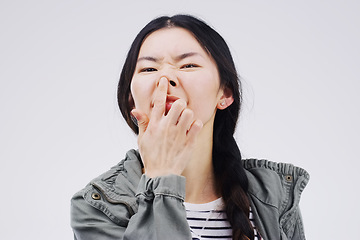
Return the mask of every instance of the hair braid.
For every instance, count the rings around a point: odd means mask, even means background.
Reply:
[[[249,219],[250,203],[247,195],[248,187],[248,181],[245,172],[241,163],[241,153],[233,136],[233,132],[227,127],[227,121],[234,121],[229,118],[230,114],[226,114],[222,111],[218,111],[216,116],[215,121],[221,121],[221,123],[215,124],[213,140],[213,162],[215,178],[217,182],[217,188],[220,190],[225,203],[225,210],[229,221],[233,230],[233,239],[236,240],[254,239],[254,233]]]

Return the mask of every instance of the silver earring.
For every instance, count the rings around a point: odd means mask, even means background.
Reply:
[[[225,101],[224,101],[220,103],[221,106],[225,106]]]

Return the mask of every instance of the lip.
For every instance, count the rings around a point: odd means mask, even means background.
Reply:
[[[177,100],[179,99],[181,99],[175,96],[168,95],[166,99],[165,110],[165,115],[167,115],[167,114],[171,108],[173,103]]]
[[[166,99],[166,102],[174,102],[179,99],[181,99],[175,96],[168,95]]]

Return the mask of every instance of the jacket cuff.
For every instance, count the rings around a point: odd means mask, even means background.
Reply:
[[[151,200],[160,195],[165,196],[174,197],[179,199],[183,201],[185,200],[185,185],[186,181],[185,177],[176,175],[171,175],[163,176],[152,178],[150,178],[144,174],[143,174],[138,185],[136,197],[142,195],[146,199]]]

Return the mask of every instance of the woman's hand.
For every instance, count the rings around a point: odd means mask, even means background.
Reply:
[[[181,175],[190,159],[195,145],[195,140],[203,125],[200,120],[194,120],[194,115],[192,110],[188,109],[185,101],[181,99],[176,100],[173,104],[167,115],[165,117],[165,109],[168,86],[168,80],[162,76],[155,91],[155,96],[152,110],[150,114],[150,118],[140,110],[134,108],[131,113],[138,121],[139,132],[138,141],[139,149],[145,168],[145,174],[151,178],[161,176],[172,174]]]

